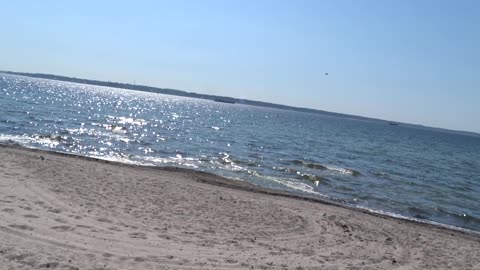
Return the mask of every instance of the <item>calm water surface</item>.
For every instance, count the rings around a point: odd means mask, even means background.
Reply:
[[[245,180],[262,186],[296,192],[376,211],[480,231],[480,138],[391,125],[372,121],[352,120],[319,115],[248,106],[111,88],[5,75],[0,75],[0,143],[9,143],[130,163],[158,166],[178,166],[211,172],[231,178]]]

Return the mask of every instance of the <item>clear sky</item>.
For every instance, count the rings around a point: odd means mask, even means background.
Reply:
[[[281,1],[231,0],[213,1],[3,1],[0,5],[0,70],[49,73],[86,78],[143,84],[213,94],[232,96],[432,126],[480,132],[480,1],[403,0],[347,1]]]

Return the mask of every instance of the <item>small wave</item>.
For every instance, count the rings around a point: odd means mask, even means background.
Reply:
[[[77,128],[68,128],[64,129],[68,134],[66,135],[69,135],[74,138],[81,138],[81,136],[87,136],[96,140],[98,140],[101,138],[110,138],[116,140],[120,138],[123,138],[121,133],[111,134],[113,133],[93,128],[86,128],[82,126],[83,127]],[[100,124],[95,124],[95,123],[91,125],[98,126],[103,126]]]
[[[67,142],[67,138],[63,136],[55,134],[46,134],[48,135],[40,134],[41,135],[36,134],[32,136],[18,135],[12,135],[0,134],[0,142],[6,144],[11,144],[16,145],[27,146],[33,144],[39,144],[45,146],[51,147],[55,147],[62,142]]]
[[[327,167],[323,165],[318,163],[310,162],[303,160],[292,160],[289,162],[295,165],[300,165],[309,168],[320,170],[326,170],[327,168]]]
[[[307,168],[319,170],[327,170],[332,171],[343,174],[355,176],[360,176],[361,174],[360,172],[352,169],[346,168],[340,168],[332,166],[328,166],[321,164],[313,162],[311,162],[303,160],[290,160],[289,163],[292,164],[296,165],[300,165]]]
[[[121,163],[134,165],[153,166],[155,165],[151,164],[146,164],[139,161],[136,161],[132,159],[133,158],[125,155],[118,154],[105,156],[98,155],[95,153],[91,153],[87,155],[87,156],[98,159],[104,160]]]
[[[236,164],[244,165],[250,167],[258,167],[260,164],[252,160],[245,161],[243,160],[231,158],[231,161]]]
[[[412,206],[411,206],[407,208],[407,210],[414,218],[421,219],[429,219],[427,218],[431,215],[430,214],[427,210]]]
[[[479,217],[475,217],[464,213],[459,213],[461,214],[456,214],[456,218],[461,221],[465,224],[480,224],[480,219]]]
[[[4,119],[0,119],[0,123],[5,123],[10,124],[8,123],[13,124],[15,123],[15,122],[11,120]]]
[[[285,167],[272,167],[273,169],[277,171],[281,171],[291,174],[296,174],[298,171],[294,169]]]
[[[140,118],[137,119],[128,117],[116,117],[108,115],[107,117],[107,121],[110,122],[114,122],[118,124],[123,125],[129,124],[132,125],[143,126],[148,124],[148,121],[145,120]]]
[[[401,219],[413,221],[426,224],[430,224],[454,230],[459,231],[465,232],[477,235],[480,235],[480,232],[472,230],[465,228],[455,226],[426,219],[427,218],[421,218],[411,217],[400,214],[387,211],[379,210],[372,209],[364,206],[357,205],[356,208],[365,210],[369,212],[383,215]]]
[[[200,160],[193,158],[185,158],[180,155],[175,156],[177,157],[160,157],[140,156],[136,157],[143,165],[156,166],[162,166],[169,165],[185,167],[191,168],[198,169],[199,167],[197,163]]]
[[[454,223],[460,225],[465,228],[469,228],[474,224],[480,224],[480,218],[469,214],[465,212],[456,212],[440,207],[431,208],[425,209],[421,209],[417,207],[409,207],[408,210],[410,213],[414,213],[413,217],[418,217],[422,219],[431,219],[431,217],[439,215],[446,216],[450,217],[450,219],[454,220]],[[471,227],[474,228],[475,226]]]
[[[330,181],[328,179],[314,174],[302,173],[298,173],[299,178],[306,180],[308,180],[312,182],[316,185],[317,185],[322,182],[322,183]]]
[[[114,124],[110,125],[108,124],[104,124],[102,125],[106,130],[111,131],[114,133],[125,133],[127,132],[127,128],[123,126],[119,126]]]
[[[346,168],[328,167],[327,168],[328,170],[337,172],[343,174],[355,176],[359,176],[362,175],[361,173],[355,170]]]
[[[284,186],[291,189],[304,192],[306,193],[313,194],[323,197],[325,197],[326,196],[322,194],[316,191],[315,191],[313,187],[305,183],[287,180],[287,179],[278,178],[270,176],[263,175],[257,172],[254,172],[253,175],[259,178],[274,182]]]
[[[304,167],[305,166],[309,168],[320,170],[326,170],[327,168],[327,167],[321,164],[315,163],[304,163]]]
[[[303,165],[304,163],[304,161],[302,160],[291,160],[290,163],[297,165]]]
[[[117,135],[113,135],[109,137],[113,139],[113,140],[122,142],[127,143],[136,142],[136,140],[125,136],[119,135],[115,134]]]
[[[33,139],[29,137],[25,136],[14,135],[0,134],[0,143],[14,145],[25,145],[33,141]]]
[[[327,166],[322,164],[307,161],[303,160],[290,160],[291,163],[296,165],[300,165],[304,167],[319,170],[328,170],[344,174],[355,176],[360,176],[361,174],[360,172],[352,169],[346,168],[340,168],[331,166]]]
[[[61,144],[64,145],[72,145],[74,141],[73,137],[69,137],[64,135],[60,135],[56,133],[52,133],[54,134],[36,134],[32,136],[32,141],[30,142],[53,148],[51,147],[56,147]]]
[[[60,135],[54,134],[38,134],[40,135],[36,135],[32,136],[38,141],[41,141],[46,140],[55,141],[59,142],[66,139],[67,138]]]
[[[376,171],[371,171],[371,175],[372,174],[377,177],[385,179],[389,179],[390,180],[392,179],[390,175],[384,172]]]
[[[220,152],[219,154],[218,152],[218,157],[215,157],[208,162],[218,165],[220,169],[223,169],[229,171],[238,172],[243,171],[247,171],[247,168],[241,166],[241,164],[245,165],[245,162],[238,162],[231,157],[231,155],[225,152]]]
[[[221,164],[227,165],[234,164],[234,162],[230,159],[230,155],[227,153],[220,153],[220,155],[219,159]]]
[[[285,172],[288,174],[293,175],[298,179],[308,180],[317,185],[320,183],[324,183],[330,181],[326,178],[318,175],[307,173],[302,172],[291,168],[279,167],[273,167],[274,170]]]

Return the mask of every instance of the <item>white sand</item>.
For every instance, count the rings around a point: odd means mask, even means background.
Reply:
[[[277,194],[264,194],[269,191],[208,174],[183,170],[144,168],[0,145],[0,269],[257,269],[480,269],[480,238],[474,235],[432,226],[362,212],[312,201],[298,199]]]

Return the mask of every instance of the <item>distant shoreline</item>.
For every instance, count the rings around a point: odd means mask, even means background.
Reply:
[[[331,112],[321,110],[297,107],[258,101],[221,96],[202,94],[180,90],[167,88],[163,88],[115,82],[76,78],[51,74],[4,71],[0,70],[0,74],[15,75],[36,78],[46,79],[69,82],[101,86],[140,91],[162,94],[186,97],[215,101],[216,100],[228,100],[228,103],[242,104],[260,107],[270,108],[308,113],[351,119],[377,122],[386,124],[387,125],[392,122],[396,123],[402,127],[406,127],[447,133],[475,137],[480,138],[480,133],[478,133],[467,131],[455,130],[433,127],[429,127],[421,125],[404,123],[393,121],[367,117]]]

